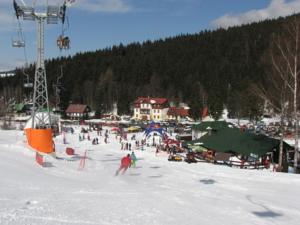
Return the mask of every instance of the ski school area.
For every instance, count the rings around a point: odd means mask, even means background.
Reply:
[[[212,224],[217,225],[252,224],[285,224],[294,225],[299,224],[300,210],[300,202],[296,196],[300,188],[300,178],[297,174],[281,173],[275,173],[269,170],[248,170],[207,163],[192,163],[169,161],[169,154],[164,151],[158,151],[156,146],[161,140],[158,134],[145,139],[145,132],[128,133],[122,136],[116,128],[106,127],[100,129],[91,129],[87,126],[72,126],[64,128],[64,132],[53,138],[55,145],[55,156],[46,154],[38,154],[28,147],[25,136],[23,131],[11,130],[0,130],[0,178],[0,225],[72,225],[77,224],[106,225],[110,224],[119,225],[149,224],[154,225],[181,224]],[[120,166],[121,159],[134,151],[137,159],[136,164],[117,176],[116,172]]]

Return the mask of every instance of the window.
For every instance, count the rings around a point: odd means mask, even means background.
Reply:
[[[159,117],[161,116],[157,116],[157,119],[161,118]]]
[[[141,109],[140,112],[140,114],[150,114],[150,110],[148,109]]]

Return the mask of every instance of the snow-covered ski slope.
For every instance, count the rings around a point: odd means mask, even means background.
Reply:
[[[120,145],[114,135],[110,135],[109,143],[105,144],[101,136],[99,145],[93,145],[87,140],[79,142],[77,129],[74,135],[66,133],[66,139],[69,144],[64,145],[62,136],[55,137],[58,159],[48,157],[46,161],[47,167],[40,167],[34,160],[35,155],[33,151],[26,148],[25,137],[21,131],[0,131],[0,225],[7,225],[149,225],[207,225],[249,225],[259,224],[264,225],[283,224],[296,225],[300,224],[300,175],[275,173],[268,171],[253,171],[214,165],[205,163],[189,164],[182,162],[169,162],[166,155],[162,153],[155,157],[155,149],[148,148],[144,151],[135,150],[138,159],[136,168],[130,168],[124,175],[114,176],[120,162],[120,158],[128,152],[120,150]],[[64,151],[66,147],[73,147],[78,156],[72,157],[65,155]],[[84,169],[78,171],[81,157],[87,149],[86,163]],[[91,138],[96,137],[96,133],[92,133]]]

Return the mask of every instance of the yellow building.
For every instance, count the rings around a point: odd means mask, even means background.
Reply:
[[[165,120],[167,119],[167,115],[169,108],[169,104],[167,99],[165,98],[157,98],[143,97],[139,97],[134,103],[134,114],[133,118],[136,120],[151,120],[160,121]]]

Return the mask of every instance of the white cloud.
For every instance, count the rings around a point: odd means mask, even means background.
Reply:
[[[80,0],[82,1],[77,1],[75,2],[74,7],[77,7],[78,9],[85,10],[93,12],[100,12],[119,13],[123,13],[128,12],[132,10],[132,6],[131,6],[123,0]]]
[[[270,4],[265,8],[263,9],[253,10],[243,13],[234,15],[228,14],[225,15],[211,22],[216,27],[220,27],[227,28],[231,26],[239,25],[254,22],[263,20],[267,19],[276,18],[280,16],[285,16],[290,15],[294,13],[300,12],[300,0],[294,0],[290,1],[284,0],[271,0]]]

